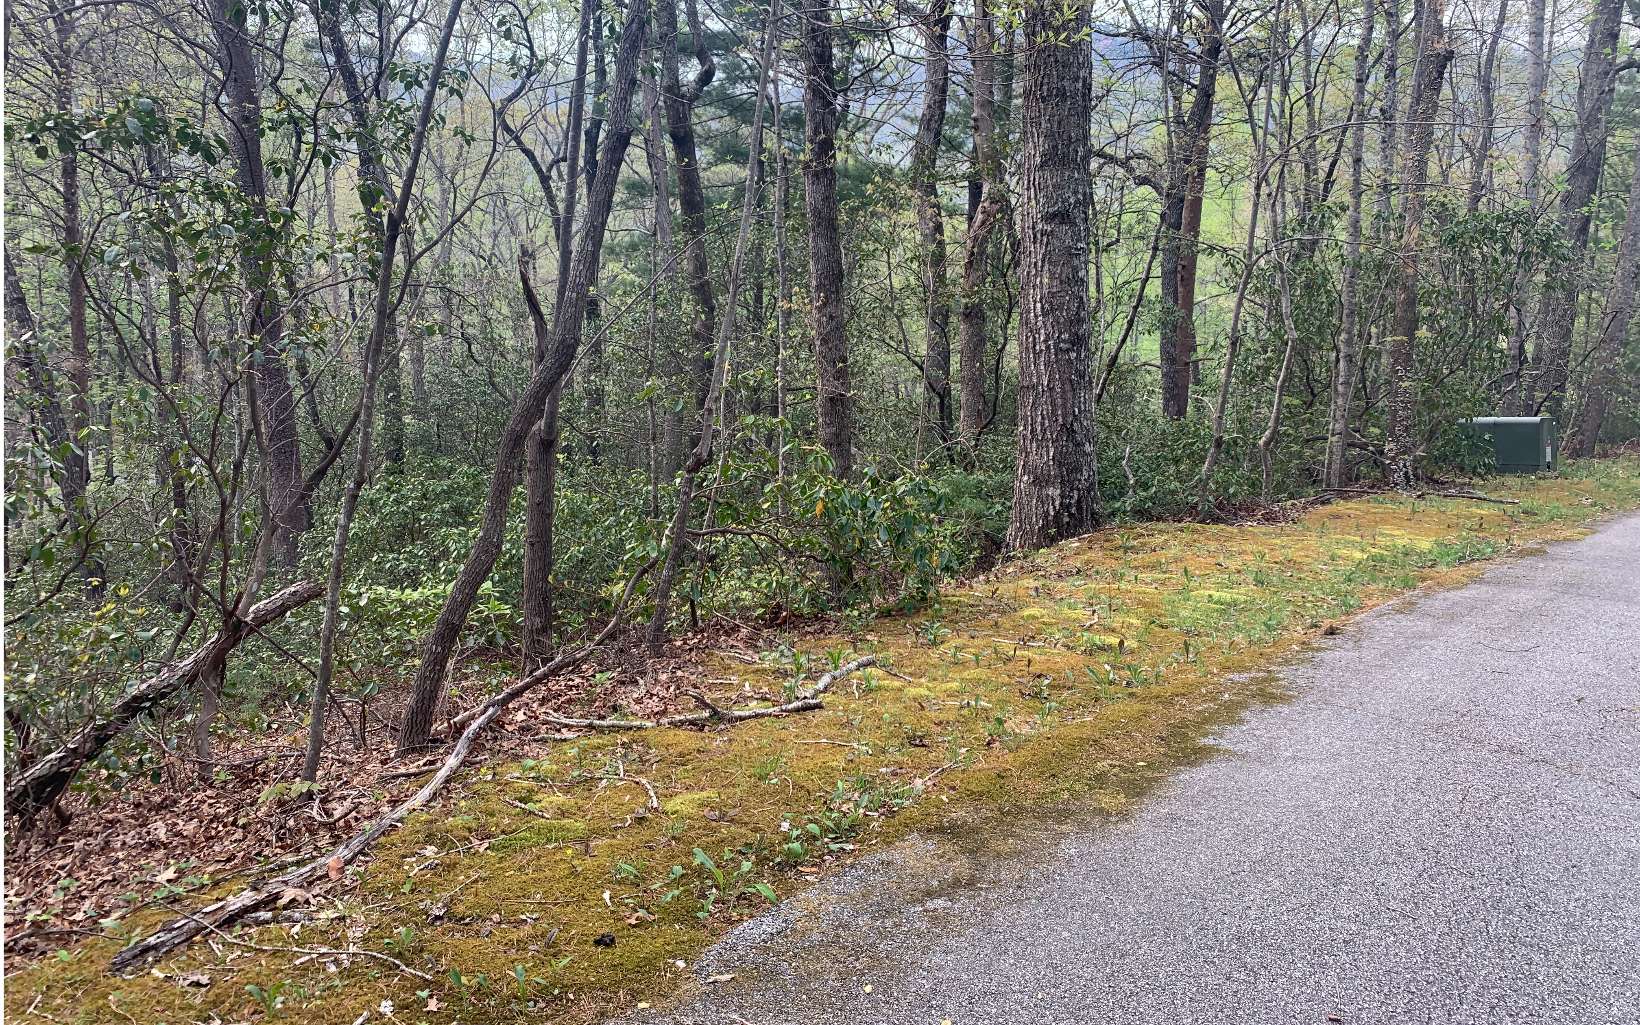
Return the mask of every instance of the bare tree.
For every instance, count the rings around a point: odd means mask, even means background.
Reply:
[[[515,404],[498,443],[478,535],[422,648],[422,656],[400,726],[398,746],[402,752],[420,749],[429,743],[450,660],[476,597],[500,552],[507,507],[516,483],[516,465],[548,395],[562,383],[580,345],[588,301],[600,266],[603,243],[623,162],[633,131],[631,109],[642,50],[647,36],[648,0],[635,0],[629,5],[611,78],[608,127],[601,137],[598,172],[588,194],[586,220],[564,290],[564,304],[555,316],[548,359],[539,366]],[[533,318],[546,317],[526,278],[523,283]]]

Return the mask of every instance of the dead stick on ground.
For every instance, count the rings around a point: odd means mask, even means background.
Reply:
[[[1433,497],[1470,500],[1507,505],[1517,505],[1522,504],[1517,500],[1501,498],[1470,491],[1432,491],[1423,490],[1412,493],[1412,497],[1419,499]],[[1393,491],[1367,488],[1339,487],[1323,489],[1325,492],[1370,495],[1381,495],[1392,496],[1397,493]]]
[[[876,665],[876,656],[864,656],[823,675],[814,687],[802,692],[796,699],[779,705],[725,710],[712,705],[712,710],[676,715],[653,720],[572,718],[549,713],[545,718],[548,723],[565,728],[610,731],[630,731],[701,725],[715,722],[728,724],[819,709],[823,707],[822,697],[836,681],[864,668]]]
[[[465,762],[477,738],[512,701],[542,683],[581,664],[616,633],[622,622],[625,607],[638,583],[654,564],[652,559],[630,577],[616,611],[597,636],[583,646],[563,654],[474,709],[474,714],[433,776],[412,797],[377,817],[368,827],[324,856],[314,859],[267,882],[173,920],[145,938],[121,950],[111,961],[110,970],[118,973],[148,963],[189,942],[208,931],[217,932],[241,920],[246,915],[274,904],[286,890],[300,887],[325,875],[333,875],[355,860],[380,837],[416,811],[428,805]]]
[[[413,968],[386,954],[358,948],[337,949],[339,948],[281,946],[260,944],[228,935],[215,927],[206,926],[223,942],[233,945],[262,952],[299,954],[308,957],[349,957],[356,956],[374,959],[390,964],[401,972],[431,982],[432,976]]]
[[[1459,491],[1423,491],[1417,493],[1417,497],[1436,497],[1471,500],[1504,505],[1517,505],[1522,504],[1517,500],[1507,499],[1490,496],[1475,492]]]

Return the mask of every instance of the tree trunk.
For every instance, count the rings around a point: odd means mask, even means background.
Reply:
[[[697,442],[687,459],[679,485],[676,510],[670,528],[665,558],[654,591],[655,606],[648,629],[647,644],[651,655],[660,655],[666,639],[672,589],[689,539],[691,507],[698,475],[711,459],[720,417],[736,317],[738,295],[761,186],[763,123],[768,82],[773,68],[779,20],[778,0],[771,0],[760,59],[758,88],[750,134],[741,215],[726,289],[725,306],[727,311],[718,328],[707,395],[703,406]]]
[[[1422,0],[1422,23],[1419,30],[1420,46],[1408,107],[1400,189],[1402,200],[1402,228],[1399,252],[1396,304],[1387,344],[1389,369],[1389,427],[1385,450],[1392,486],[1408,490],[1415,484],[1418,443],[1415,433],[1417,404],[1415,348],[1419,319],[1418,303],[1421,232],[1427,189],[1428,165],[1444,76],[1453,54],[1444,26],[1444,0]]]
[[[1543,295],[1543,332],[1533,356],[1537,371],[1531,382],[1532,408],[1557,418],[1561,417],[1568,380],[1577,306],[1584,277],[1596,192],[1604,163],[1608,139],[1608,124],[1617,78],[1616,54],[1624,9],[1623,0],[1597,0],[1579,76],[1577,117],[1566,174],[1566,186],[1560,197],[1561,228],[1569,248],[1567,272],[1552,276]]]
[[[1384,22],[1385,26],[1383,88],[1380,111],[1379,159],[1382,165],[1381,171],[1382,183],[1379,190],[1379,218],[1387,228],[1393,209],[1397,159],[1400,151],[1397,142],[1399,116],[1399,78],[1401,47],[1402,20],[1400,0],[1384,0]]]
[[[257,437],[265,476],[265,499],[274,528],[273,549],[282,564],[295,565],[299,535],[308,528],[310,519],[296,414],[296,400],[284,347],[284,316],[276,290],[276,269],[273,258],[275,228],[267,210],[267,182],[262,152],[262,116],[254,52],[247,26],[248,8],[235,0],[211,0],[209,12],[222,78],[222,107],[229,124],[228,136],[239,189],[256,211],[255,231],[242,232],[239,258],[246,287],[244,332],[253,342],[251,385],[258,421]]]
[[[787,475],[788,320],[791,303],[787,223],[786,219],[789,200],[789,188],[779,76],[773,75],[770,82],[772,122],[773,120],[776,181],[773,200],[773,226],[776,267],[776,310],[774,330],[774,411],[776,419],[775,448],[775,472],[777,481],[784,482]],[[782,488],[778,490],[777,515],[785,516],[786,500]]]
[[[69,472],[66,457],[58,464],[59,454],[70,451],[75,444],[52,371],[40,352],[37,322],[30,307],[14,262],[12,247],[6,247],[4,253],[5,295],[5,312],[13,333],[8,337],[10,362],[20,369],[34,396],[26,405],[37,419],[44,443],[52,450],[53,468],[52,473],[68,515],[76,518],[83,507],[84,490],[79,477]]]
[[[380,256],[376,264],[371,323],[363,355],[363,378],[357,418],[357,451],[353,471],[342,493],[327,572],[326,600],[320,638],[319,667],[311,696],[309,732],[301,779],[315,782],[324,744],[324,724],[334,671],[335,642],[340,625],[341,590],[351,527],[363,488],[371,472],[375,404],[382,362],[393,339],[396,305],[394,271],[402,233],[405,226],[448,51],[464,0],[451,0],[432,62],[427,88],[423,92],[402,184],[395,194],[387,180],[374,139],[367,133],[361,140],[361,163],[367,150],[381,190],[380,203],[387,207],[379,238]],[[352,59],[338,30],[331,43],[334,62],[351,71]]]
[[[226,613],[222,625],[208,642],[192,654],[128,689],[107,713],[82,727],[60,748],[32,762],[26,770],[7,782],[6,813],[26,819],[51,805],[63,793],[79,771],[141,715],[171,697],[197,684],[204,675],[220,677],[229,655],[251,633],[273,623],[292,610],[320,595],[324,589],[316,583],[295,583],[240,614],[235,608]]]
[[[970,462],[989,417],[986,387],[986,357],[988,346],[988,313],[986,289],[991,267],[992,237],[997,226],[1009,216],[1000,172],[996,112],[996,26],[985,0],[976,0],[973,17],[972,96],[972,182],[977,185],[977,196],[971,187],[971,207],[963,253],[959,319],[960,436]]]
[[[829,0],[819,0],[801,13],[805,85],[804,98],[805,125],[804,184],[810,248],[811,323],[817,366],[817,408],[819,441],[831,460],[833,474],[844,479],[852,475],[852,423],[849,361],[844,312],[844,272],[840,236],[837,190],[836,141],[840,112],[839,91],[833,53],[833,15]]]
[[[916,193],[924,307],[925,350],[923,372],[925,418],[932,424],[941,450],[950,444],[952,431],[950,312],[946,275],[944,225],[938,189],[938,155],[945,124],[949,77],[948,33],[952,15],[949,0],[935,0],[920,25],[925,51],[922,111],[918,122],[911,163],[912,184]]]
[[[1589,379],[1565,451],[1574,457],[1588,457],[1594,455],[1616,377],[1617,366],[1626,345],[1635,308],[1637,281],[1640,276],[1640,149],[1637,149],[1622,236],[1611,288],[1601,319],[1601,331],[1595,345]]]
[[[1374,0],[1362,0],[1362,35],[1356,51],[1353,85],[1349,200],[1346,247],[1340,295],[1340,333],[1334,363],[1327,447],[1322,482],[1327,488],[1343,487],[1346,478],[1349,428],[1353,401],[1359,373],[1362,344],[1359,285],[1362,242],[1367,88],[1371,62],[1371,45],[1377,16]]]
[[[1541,183],[1542,146],[1546,130],[1547,78],[1548,64],[1546,50],[1546,0],[1528,0],[1528,47],[1527,120],[1523,135],[1524,164],[1522,174],[1528,207],[1535,212],[1540,199]],[[1516,312],[1509,342],[1509,364],[1501,396],[1501,408],[1509,414],[1525,415],[1530,399],[1526,380],[1528,344],[1527,323],[1528,297],[1516,299]],[[1524,282],[1517,281],[1516,291],[1530,293],[1530,279]]]
[[[1486,49],[1482,58],[1477,86],[1478,98],[1478,137],[1476,142],[1466,209],[1471,215],[1478,211],[1483,197],[1491,191],[1493,178],[1496,101],[1496,82],[1499,52],[1508,13],[1508,0],[1499,0],[1496,20],[1488,37]]]
[[[1187,416],[1197,345],[1194,314],[1200,229],[1218,69],[1223,46],[1223,4],[1217,0],[1210,0],[1202,6],[1207,19],[1199,60],[1198,78],[1189,112],[1176,120],[1172,164],[1163,201],[1162,217],[1165,230],[1160,289],[1165,312],[1160,349],[1163,415],[1175,419]]]
[[[706,245],[707,225],[705,197],[693,123],[693,107],[715,76],[715,65],[705,44],[692,1],[686,11],[700,70],[687,86],[681,81],[677,0],[655,0],[657,42],[661,59],[661,95],[676,168],[678,205],[683,238],[683,267],[695,306],[688,362],[694,377],[696,405],[704,403],[710,375],[710,361],[717,321],[716,301]]]
[[[633,132],[631,117],[632,98],[645,39],[649,14],[647,0],[631,0],[613,73],[609,107],[609,125],[602,138],[598,174],[588,195],[587,215],[560,306],[553,321],[552,344],[548,360],[538,368],[518,400],[501,434],[477,537],[423,646],[422,656],[400,728],[398,747],[403,752],[427,746],[452,653],[480,588],[488,577],[500,552],[509,501],[516,483],[517,465],[531,429],[538,423],[545,401],[566,375],[579,346],[589,297],[599,269],[603,242],[626,150]],[[527,279],[523,284],[533,317],[545,317]]]
[[[525,446],[526,497],[522,578],[522,661],[525,674],[546,663],[552,648],[553,616],[552,575],[556,496],[556,467],[559,438],[559,412],[564,382],[559,382],[549,393]],[[590,48],[595,44],[596,14],[600,0],[582,0],[565,140],[566,148],[564,194],[554,227],[557,244],[554,319],[562,315],[574,252],[575,221],[581,187],[583,146],[592,136],[584,130],[587,91],[586,76]],[[538,370],[550,357],[553,328],[544,318],[532,316],[533,348],[532,367]],[[526,153],[544,195],[552,194],[550,175],[515,132],[513,141]],[[521,247],[518,259],[521,282],[531,280],[533,255]]]
[[[1017,472],[1007,546],[1014,551],[1032,550],[1095,528],[1101,519],[1095,460],[1095,418],[1089,303],[1091,54],[1088,40],[1089,8],[1085,3],[1065,6],[1034,0],[1024,11],[1025,56],[1020,181],[1020,259],[1021,311]]]

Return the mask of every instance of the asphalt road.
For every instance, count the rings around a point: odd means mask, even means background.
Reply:
[[[1497,566],[1465,589],[1416,597],[1362,618],[1285,676],[1298,697],[1254,714],[1219,738],[1228,753],[1182,773],[1119,823],[1067,825],[1008,855],[925,841],[890,849],[738,930],[691,970],[735,979],[704,986],[676,1007],[635,1020],[686,1023],[1077,1023],[1487,1023],[1640,1023],[1640,516],[1544,554]]]

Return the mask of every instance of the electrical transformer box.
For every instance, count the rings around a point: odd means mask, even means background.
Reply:
[[[1552,472],[1557,468],[1559,454],[1555,420],[1550,416],[1530,417],[1489,417],[1472,419],[1464,422],[1467,429],[1480,439],[1490,443],[1495,455],[1496,470],[1500,473],[1527,473]]]

